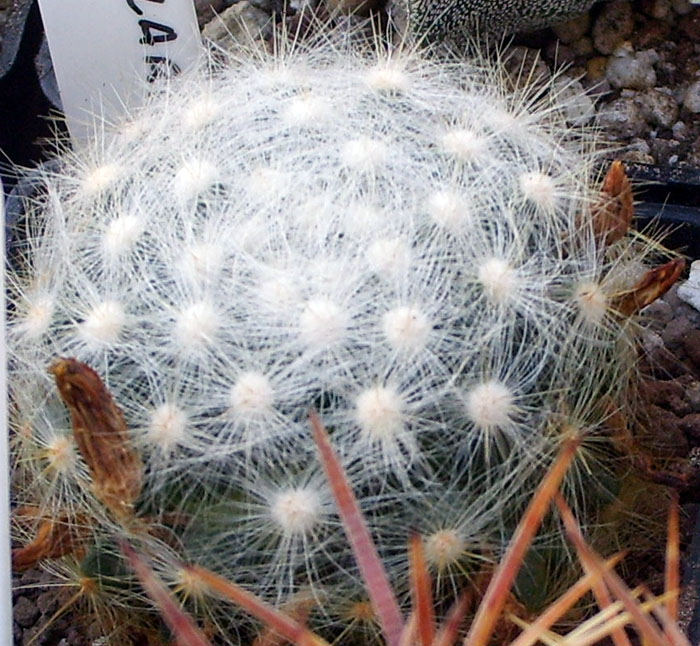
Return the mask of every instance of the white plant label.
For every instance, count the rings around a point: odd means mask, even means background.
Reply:
[[[196,63],[203,51],[194,8],[193,0],[39,0],[40,7],[65,115],[74,144],[84,142],[92,130],[96,114],[108,121],[117,121],[124,111],[141,104],[148,90],[149,84],[162,75],[177,73]]]

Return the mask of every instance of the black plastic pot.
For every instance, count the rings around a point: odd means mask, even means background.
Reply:
[[[637,186],[635,196],[639,202],[635,208],[639,226],[657,223],[662,230],[668,232],[666,240],[667,246],[684,254],[691,259],[700,259],[700,168],[687,167],[669,168],[646,164],[631,164],[626,164],[628,174]]]
[[[46,117],[53,108],[42,86],[36,62],[41,46],[43,31],[39,9],[35,2],[24,0],[14,0],[9,15],[9,19],[2,29],[0,44],[0,176],[6,184],[12,184],[14,179],[10,163],[22,165],[32,165],[40,160],[43,154],[41,140],[51,134],[51,127]]]

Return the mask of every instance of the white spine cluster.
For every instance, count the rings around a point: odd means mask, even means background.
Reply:
[[[74,356],[93,365],[123,408],[146,467],[145,499],[151,516],[181,512],[188,525],[179,540],[191,560],[210,555],[224,574],[250,573],[250,584],[278,600],[307,584],[334,580],[333,565],[352,567],[328,546],[329,498],[322,478],[306,473],[313,446],[306,419],[309,409],[318,408],[353,476],[360,502],[384,530],[423,526],[416,509],[430,507],[430,492],[470,489],[469,518],[431,518],[424,534],[429,562],[439,571],[464,571],[480,540],[466,530],[476,527],[492,540],[508,522],[493,497],[514,501],[533,484],[528,474],[557,448],[561,419],[596,430],[603,398],[614,403],[625,393],[634,361],[631,344],[619,341],[631,332],[611,324],[606,277],[636,263],[629,246],[600,249],[587,219],[593,202],[589,181],[591,139],[587,133],[569,133],[563,107],[519,93],[510,96],[489,66],[451,60],[439,66],[412,50],[381,58],[326,41],[318,47],[300,48],[267,62],[243,57],[171,81],[138,115],[93,148],[63,156],[60,172],[44,174],[45,191],[28,204],[28,224],[21,243],[22,267],[10,273],[9,352],[15,376],[15,418],[24,464],[37,464],[19,498],[43,497],[41,504],[57,510],[70,495],[81,502],[92,498],[84,463],[70,442],[67,416],[45,370],[55,356]]]

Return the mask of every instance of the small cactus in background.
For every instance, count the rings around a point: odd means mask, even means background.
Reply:
[[[632,198],[615,181],[604,204],[593,184],[595,135],[566,123],[566,103],[554,92],[536,100],[527,89],[507,92],[493,63],[426,60],[418,50],[379,52],[324,35],[321,42],[264,58],[233,54],[230,60],[168,82],[127,123],[98,125],[94,145],[61,155],[59,171],[44,173],[42,193],[27,204],[9,277],[11,308],[9,331],[17,504],[30,511],[20,525],[22,538],[41,528],[47,545],[38,558],[72,558],[83,573],[91,558],[125,604],[144,605],[116,549],[113,535],[127,533],[155,558],[170,586],[219,632],[233,619],[205,598],[187,571],[170,567],[176,558],[206,565],[278,605],[307,594],[326,611],[316,621],[345,629],[333,599],[364,601],[353,558],[344,546],[332,493],[317,463],[307,428],[308,410],[320,410],[401,598],[410,591],[404,553],[410,531],[423,535],[426,559],[446,602],[487,562],[498,558],[530,495],[564,438],[579,434],[585,443],[565,487],[571,501],[592,522],[615,472],[614,446],[604,424],[612,412],[630,407],[636,371],[636,311],[654,296],[648,289],[653,247],[628,230]],[[678,264],[670,263],[662,287],[678,275]]]
[[[492,35],[498,37],[514,32],[542,28],[570,18],[589,9],[598,0],[506,0],[502,3],[491,0],[394,0],[392,10],[413,36],[432,42],[448,39],[465,40],[474,40],[477,36]]]

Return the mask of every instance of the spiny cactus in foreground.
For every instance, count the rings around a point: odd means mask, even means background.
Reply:
[[[580,434],[584,445],[564,486],[570,501],[587,524],[615,491],[616,457],[606,422],[615,411],[633,417],[638,310],[678,277],[679,262],[648,272],[658,253],[642,236],[628,232],[632,198],[619,167],[607,178],[604,201],[595,185],[596,137],[591,129],[570,127],[560,94],[507,89],[493,62],[431,59],[416,50],[390,50],[324,34],[319,41],[256,57],[243,51],[158,87],[145,107],[120,124],[97,123],[92,145],[60,153],[57,170],[43,170],[41,191],[26,206],[11,255],[9,343],[18,540],[28,546],[15,554],[22,566],[48,558],[52,569],[112,609],[105,623],[117,630],[122,614],[147,608],[113,540],[116,532],[144,544],[185,604],[222,635],[243,620],[204,598],[186,571],[169,568],[175,558],[204,564],[278,606],[305,595],[313,600],[319,628],[337,636],[360,621],[366,599],[342,536],[330,489],[318,466],[306,425],[309,408],[320,410],[402,600],[409,592],[404,553],[408,533],[419,532],[444,605],[487,563],[498,559],[530,495],[564,438]],[[559,563],[569,558],[553,526],[534,545],[542,560]]]

